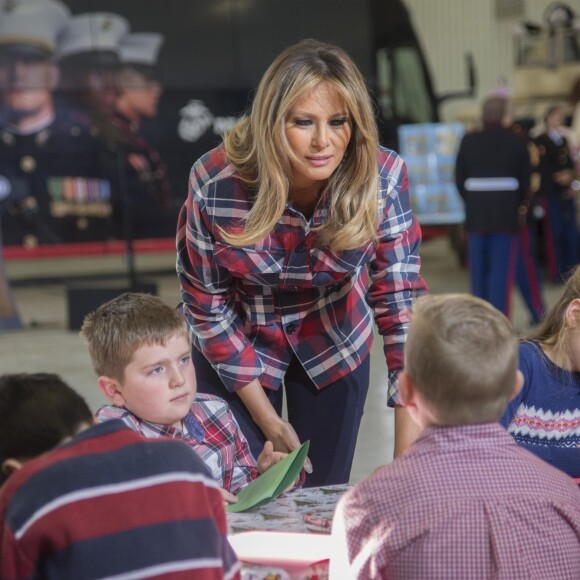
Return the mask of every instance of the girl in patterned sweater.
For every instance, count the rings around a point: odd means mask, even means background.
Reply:
[[[502,418],[501,422],[518,443],[547,462],[576,478],[580,476],[580,267],[576,267],[569,276],[560,298],[546,316],[539,328],[520,343],[519,367],[524,376],[524,385],[519,395],[512,400]]]

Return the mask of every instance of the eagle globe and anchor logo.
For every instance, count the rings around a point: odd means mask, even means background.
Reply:
[[[232,128],[239,119],[235,116],[215,116],[202,100],[198,99],[191,99],[185,106],[180,109],[180,120],[178,126],[178,135],[183,141],[192,142],[198,141],[211,127],[212,134],[220,136]]]

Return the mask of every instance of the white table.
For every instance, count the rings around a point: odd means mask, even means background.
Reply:
[[[233,535],[251,531],[267,531],[330,534],[333,515],[339,499],[352,485],[339,485],[293,490],[260,507],[244,512],[227,514],[229,535]],[[276,565],[269,566],[257,565],[243,562],[242,580],[259,580],[276,577],[283,580],[305,579],[315,577],[322,580],[328,576],[328,564],[319,564],[298,575],[292,574]]]

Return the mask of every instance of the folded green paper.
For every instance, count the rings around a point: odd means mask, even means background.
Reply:
[[[293,451],[286,457],[262,474],[240,491],[238,495],[238,502],[227,506],[227,511],[231,513],[240,512],[266,504],[277,497],[293,484],[300,474],[307,456],[309,447],[309,441],[305,441],[301,446]]]

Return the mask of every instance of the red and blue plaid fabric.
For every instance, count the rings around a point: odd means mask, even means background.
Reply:
[[[251,191],[236,178],[233,167],[228,163],[223,147],[219,146],[197,160],[191,172],[188,196],[180,215],[177,234],[177,269],[181,287],[183,310],[194,344],[206,357],[230,391],[241,388],[257,377],[265,388],[278,389],[292,356],[296,355],[318,388],[323,388],[355,369],[369,352],[373,337],[373,314],[384,341],[390,384],[389,404],[397,402],[396,378],[403,364],[403,352],[412,300],[418,294],[427,291],[419,272],[421,231],[411,211],[405,163],[395,152],[382,148],[378,152],[379,192],[378,243],[335,254],[327,248],[318,246],[315,228],[323,223],[328,213],[329,193],[322,195],[310,221],[289,204],[271,234],[255,245],[236,247],[224,241],[221,231],[241,227],[251,207]]]
[[[168,437],[182,440],[192,448],[201,458],[210,471],[214,479],[219,486],[235,494],[258,476],[256,462],[250,451],[248,443],[227,403],[218,397],[206,394],[197,394],[189,414],[184,421],[189,427],[189,432],[185,432],[170,425],[161,425],[142,420],[124,408],[109,406],[102,407],[96,412],[97,421],[102,422],[112,419],[120,419],[133,430],[148,438]],[[201,442],[191,428],[192,423],[196,423],[203,436]]]

